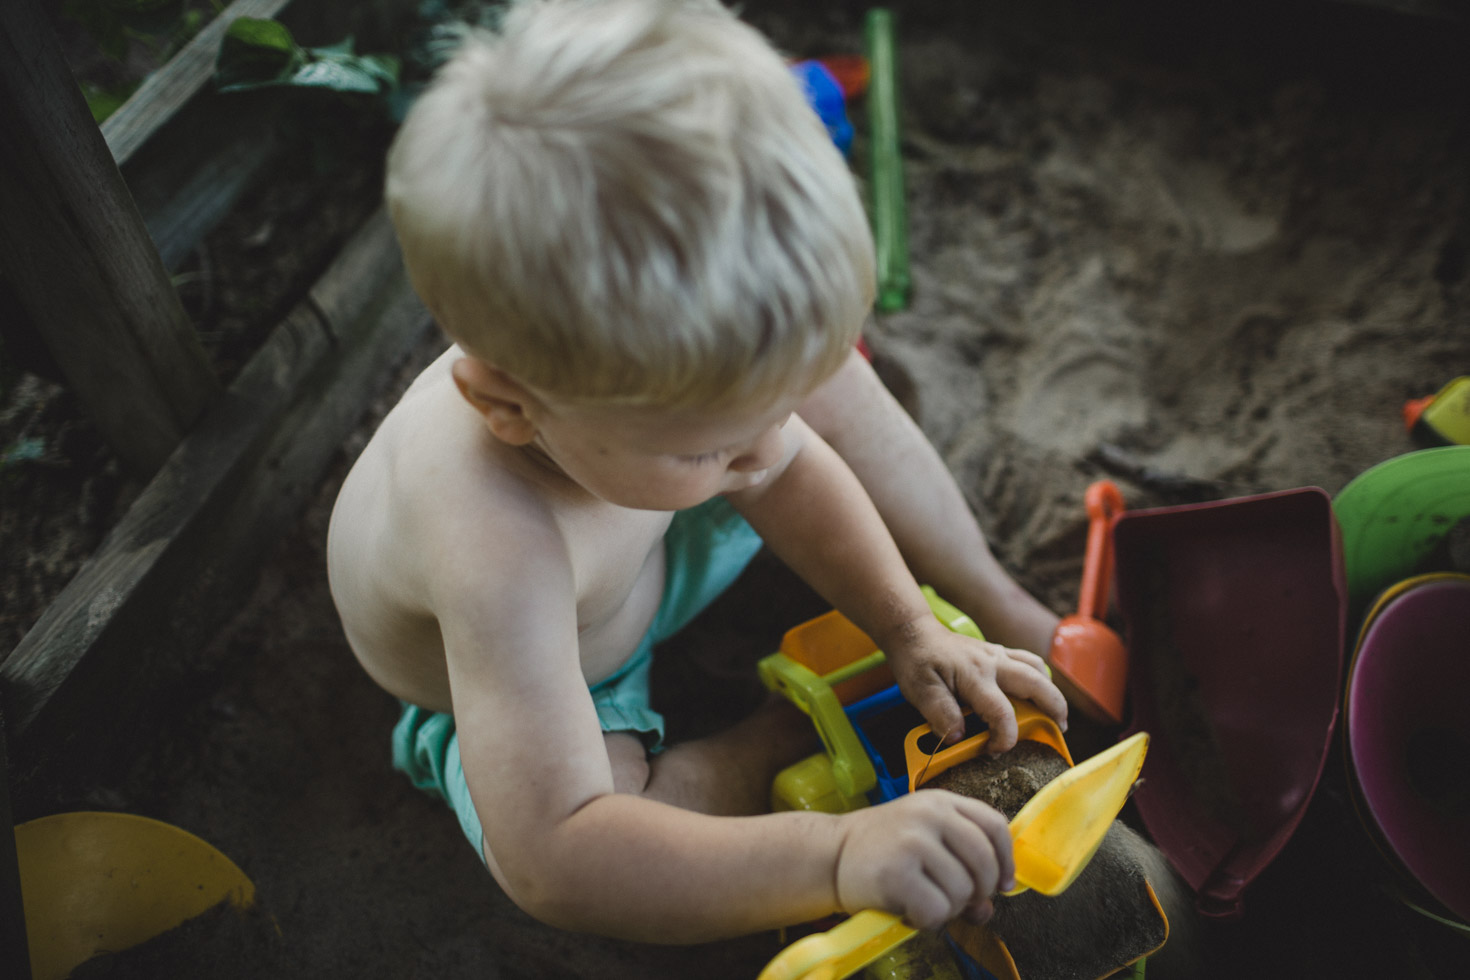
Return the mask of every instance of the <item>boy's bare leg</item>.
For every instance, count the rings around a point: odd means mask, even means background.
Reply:
[[[802,405],[798,412],[845,460],[868,491],[916,578],[931,586],[977,621],[989,641],[1046,655],[1059,618],[1013,581],[991,554],[983,533],[942,458],[862,356],[854,352],[846,364]]]
[[[609,733],[604,736],[613,770],[616,791],[633,793],[683,808],[713,815],[748,815],[769,812],[772,782],[781,769],[817,751],[821,747],[811,720],[788,702],[772,697],[752,714],[726,730],[704,738],[674,745],[656,756],[647,756],[640,740],[629,733]]]

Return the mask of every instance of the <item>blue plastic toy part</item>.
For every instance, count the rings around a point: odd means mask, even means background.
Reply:
[[[876,804],[894,799],[908,792],[908,775],[902,753],[902,734],[923,721],[922,716],[903,697],[898,685],[894,685],[843,708],[876,774],[876,785],[866,793],[871,804]],[[880,743],[897,745],[899,752],[892,760],[892,766],[870,736],[868,730],[870,720],[876,726],[881,726],[889,737],[879,739]],[[891,737],[895,731],[900,732],[897,738]]]
[[[956,966],[963,980],[1000,980],[993,973],[987,970],[973,958],[946,932],[942,934]]]
[[[845,99],[842,88],[830,70],[818,61],[808,60],[795,63],[789,67],[801,84],[807,100],[822,120],[833,142],[845,156],[849,153],[853,137],[853,129],[846,115]]]

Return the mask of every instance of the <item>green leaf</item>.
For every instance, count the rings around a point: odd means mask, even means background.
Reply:
[[[222,48],[226,49],[234,45],[243,45],[253,48],[270,49],[287,53],[294,53],[298,47],[289,29],[279,21],[267,19],[239,17],[228,28]]]
[[[103,122],[125,102],[139,86],[140,82],[132,81],[112,88],[106,88],[90,83],[82,83],[81,87],[94,121],[99,124]]]
[[[399,83],[401,67],[400,59],[393,55],[363,55],[358,58],[357,62],[361,69],[377,78],[386,87],[393,87]]]
[[[323,60],[311,63],[300,69],[290,80],[291,85],[309,88],[323,88],[341,92],[376,94],[380,88],[378,79],[354,63]]]
[[[241,17],[232,23],[223,38],[216,62],[216,87],[220,92],[238,91],[285,83],[306,59],[305,52],[297,44],[286,26],[274,20]]]
[[[354,39],[350,36],[333,45],[307,49],[298,46],[287,28],[276,21],[242,18],[234,23],[224,39],[217,63],[216,86],[220,92],[242,91],[277,86],[325,89],[348,93],[378,94],[397,87],[400,71],[399,59],[391,55],[354,55]]]

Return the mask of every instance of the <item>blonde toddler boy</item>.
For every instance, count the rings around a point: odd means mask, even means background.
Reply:
[[[412,384],[351,469],[333,513],[328,552],[331,589],[351,648],[375,681],[406,704],[394,738],[396,764],[449,801],[488,868],[512,899],[537,918],[565,928],[667,943],[708,940],[875,906],[932,928],[961,915],[983,920],[1013,872],[1005,818],[979,802],[932,790],[849,814],[763,813],[775,771],[815,749],[809,723],[787,705],[771,703],[726,733],[666,748],[646,691],[651,650],[735,578],[762,542],[885,649],[905,694],[939,730],[959,733],[962,706],[991,724],[997,750],[1015,743],[1016,724],[1005,694],[1030,699],[1061,720],[1067,707],[1035,653],[951,634],[929,612],[910,566],[1006,643],[1044,650],[1056,620],[1001,571],[939,458],[853,349],[873,295],[872,239],[850,174],[783,62],[762,37],[712,1],[528,0],[512,8],[499,37],[469,39],[411,111],[390,153],[386,195],[413,284],[454,344]]]

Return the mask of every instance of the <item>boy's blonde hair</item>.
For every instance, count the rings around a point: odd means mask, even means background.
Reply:
[[[524,0],[508,12],[500,35],[469,37],[412,109],[389,154],[386,197],[415,287],[448,334],[467,351],[547,394],[579,402],[708,407],[747,402],[818,382],[839,365],[854,343],[873,296],[873,245],[851,174],[785,64],[762,36],[712,0]]]

